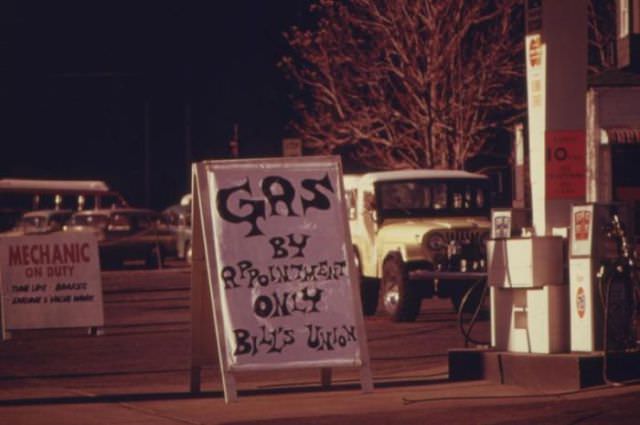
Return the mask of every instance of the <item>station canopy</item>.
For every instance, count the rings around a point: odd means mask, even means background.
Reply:
[[[640,128],[634,127],[618,127],[614,128],[603,129],[602,140],[602,144],[634,145],[640,145]]]

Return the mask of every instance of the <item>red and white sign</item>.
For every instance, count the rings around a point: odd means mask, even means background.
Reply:
[[[575,225],[574,228],[575,236],[575,240],[580,241],[589,239],[589,234],[591,219],[591,211],[582,210],[575,212],[574,217],[574,221]]]
[[[2,300],[3,325],[5,330],[81,327],[103,327],[104,321],[101,281],[97,243],[94,234],[57,232],[53,234],[15,237],[0,237],[0,277]]]
[[[592,245],[591,241],[592,237],[593,219],[594,216],[593,205],[573,205],[571,212],[571,252],[571,256],[590,256],[592,253]]]
[[[569,292],[571,296],[570,307],[570,329],[571,351],[583,351],[590,352],[598,349],[602,339],[598,336],[598,330],[601,325],[598,325],[594,309],[598,305],[596,285],[594,281],[594,274],[592,259],[587,257],[583,258],[578,258],[572,257],[569,262],[569,271],[570,275]]]
[[[584,129],[573,131],[546,131],[546,199],[579,199],[584,200],[586,191],[586,181],[585,177],[586,165],[586,146]]]
[[[540,34],[527,35],[525,42],[526,52],[528,103],[530,120],[534,119],[535,125],[530,125],[531,128],[539,129],[544,127],[545,96],[546,74],[546,55],[545,46],[542,42],[542,38]]]

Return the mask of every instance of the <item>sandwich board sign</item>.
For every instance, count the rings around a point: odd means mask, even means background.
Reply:
[[[199,392],[201,367],[215,359],[212,341],[215,337],[226,402],[237,400],[234,374],[246,371],[305,368],[320,368],[326,385],[332,368],[341,367],[359,368],[362,389],[367,392],[373,388],[356,272],[347,221],[341,165],[338,157],[306,157],[245,160],[204,161],[193,165],[193,193],[192,320],[193,325],[191,390]]]
[[[88,327],[95,333],[104,326],[104,319],[101,281],[97,243],[94,234],[79,232],[56,232],[50,234],[0,237],[0,272],[2,331],[3,339],[7,339],[12,330]]]

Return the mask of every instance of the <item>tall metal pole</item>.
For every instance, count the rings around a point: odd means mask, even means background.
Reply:
[[[234,124],[234,133],[232,138],[229,143],[229,147],[231,156],[235,158],[239,157],[239,128],[238,123]]]
[[[190,190],[190,187],[192,175],[191,165],[192,161],[192,137],[191,106],[189,102],[185,102],[185,153],[186,175],[186,182],[187,190]]]
[[[145,206],[148,207],[150,206],[150,189],[151,185],[150,166],[151,161],[150,156],[150,112],[149,101],[145,101],[144,110],[144,176]]]

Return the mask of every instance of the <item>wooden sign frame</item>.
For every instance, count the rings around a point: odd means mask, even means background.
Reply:
[[[359,277],[357,273],[352,249],[345,249],[347,277],[352,300],[353,325],[357,336],[354,358],[301,361],[279,363],[230,365],[228,359],[229,347],[224,333],[225,318],[220,297],[221,291],[215,244],[214,224],[213,217],[216,200],[211,199],[208,175],[218,167],[228,169],[255,166],[256,171],[268,166],[284,175],[291,168],[304,169],[305,165],[312,167],[327,167],[327,172],[335,170],[337,174],[335,192],[337,213],[341,217],[342,227],[339,231],[344,237],[343,243],[350,248],[352,244],[348,224],[342,177],[342,167],[339,157],[329,156],[300,158],[275,158],[210,161],[195,163],[192,167],[192,230],[192,293],[191,297],[192,315],[192,353],[190,387],[192,392],[200,392],[202,367],[213,363],[217,353],[226,403],[237,400],[237,390],[234,374],[243,371],[312,368],[319,368],[321,372],[321,382],[324,387],[330,385],[332,367],[357,367],[360,371],[360,381],[363,392],[372,392],[373,385],[368,348],[360,299]]]

